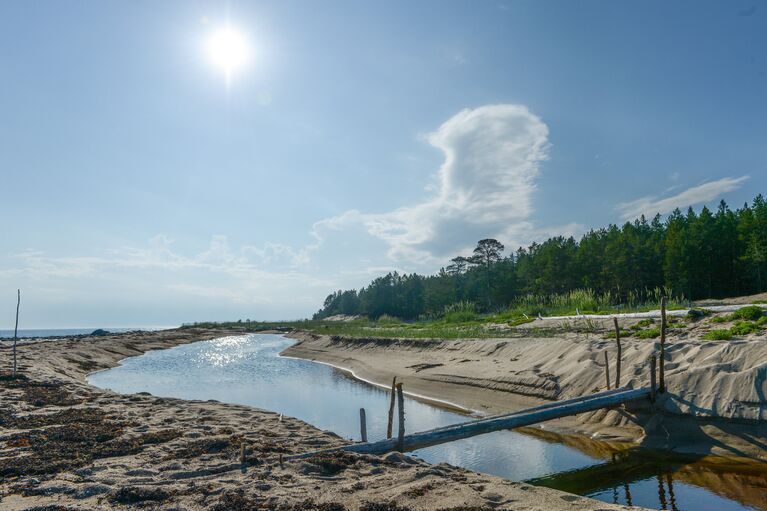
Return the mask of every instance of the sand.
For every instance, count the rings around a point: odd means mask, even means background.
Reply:
[[[380,510],[435,509],[597,510],[625,508],[577,496],[480,474],[442,464],[433,465],[396,453],[378,457],[340,453],[280,464],[280,457],[345,444],[345,440],[296,419],[253,408],[210,401],[190,401],[155,397],[147,394],[121,395],[87,385],[86,374],[117,365],[121,359],[148,351],[230,334],[217,330],[184,329],[145,333],[137,333],[22,343],[19,349],[21,380],[0,375],[0,507],[4,510],[41,509],[49,510],[130,508],[207,510],[264,509]],[[0,359],[9,360],[9,343],[3,343]],[[244,450],[245,463],[239,462]]]
[[[459,340],[405,340],[373,338],[355,339],[295,333],[300,342],[284,351],[284,355],[320,361],[351,371],[356,377],[387,387],[395,375],[410,394],[445,401],[480,414],[503,413],[553,400],[573,398],[605,389],[605,351],[611,364],[611,379],[614,386],[617,349],[614,339],[608,339],[612,322],[584,319],[566,322],[539,321],[520,327],[519,338]],[[767,338],[764,331],[729,341],[701,341],[702,334],[713,328],[727,327],[728,323],[714,324],[707,318],[696,322],[679,320],[669,332],[665,366],[667,391],[654,407],[645,402],[609,411],[604,410],[544,423],[539,428],[566,434],[583,434],[595,439],[674,450],[681,453],[729,456],[767,462],[767,397]],[[636,388],[649,385],[649,357],[656,349],[657,340],[631,337],[622,339],[622,386]],[[589,321],[592,331],[576,333],[578,324]],[[628,327],[636,320],[622,320],[622,327]]]

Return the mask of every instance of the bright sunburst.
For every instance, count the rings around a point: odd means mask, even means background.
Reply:
[[[227,85],[229,85],[233,73],[242,68],[246,65],[250,57],[251,52],[248,40],[244,34],[235,29],[230,26],[226,26],[212,32],[208,37],[206,44],[206,52],[211,63],[225,74]]]

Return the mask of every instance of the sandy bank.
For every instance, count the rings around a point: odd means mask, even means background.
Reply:
[[[329,432],[323,432],[299,420],[252,408],[209,401],[188,401],[155,397],[147,394],[120,395],[86,385],[86,374],[116,365],[121,359],[151,350],[232,334],[214,330],[188,329],[23,343],[20,349],[20,368],[26,379],[16,380],[0,377],[0,507],[8,511],[47,506],[50,510],[125,508],[233,510],[266,509],[380,510],[433,509],[518,509],[541,510],[578,509],[623,509],[617,506],[548,489],[507,481],[444,465],[434,466],[393,453],[385,458],[339,454],[280,464],[280,456],[340,445],[345,441]],[[238,462],[244,445],[245,464]],[[0,354],[7,361],[7,343]],[[394,500],[399,507],[385,506]]]
[[[565,334],[553,337],[523,337],[512,339],[450,340],[354,339],[297,333],[298,343],[284,351],[284,355],[320,361],[348,369],[361,378],[388,386],[395,375],[411,393],[447,401],[483,413],[502,413],[552,400],[576,397],[605,389],[604,352],[608,353],[614,382],[616,344],[597,335]],[[700,341],[700,332],[710,328],[706,323],[670,331],[666,359],[667,393],[652,409],[649,404],[592,413],[545,423],[540,428],[563,433],[580,433],[596,439],[625,442],[695,454],[710,454],[743,457],[767,462],[767,450],[763,439],[767,437],[767,339],[761,334],[733,341]],[[655,340],[630,339],[622,340],[622,385],[637,388],[649,384],[648,359],[655,349]]]

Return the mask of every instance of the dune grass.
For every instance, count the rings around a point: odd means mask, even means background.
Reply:
[[[640,293],[632,294],[621,302],[616,295],[608,293],[600,294],[588,289],[583,289],[562,294],[540,295],[528,295],[518,298],[511,306],[490,314],[481,314],[474,303],[463,301],[447,305],[439,316],[408,322],[386,315],[377,319],[359,318],[345,321],[308,320],[273,322],[261,322],[243,321],[219,323],[196,323],[188,326],[227,328],[245,331],[281,330],[298,329],[319,334],[355,337],[418,338],[454,339],[465,338],[492,338],[519,337],[523,335],[547,337],[561,334],[566,331],[573,332],[595,333],[599,328],[589,322],[577,325],[537,327],[533,324],[523,330],[511,328],[533,322],[539,316],[556,316],[606,314],[649,311],[658,308],[661,295],[669,291],[660,289],[648,290],[641,294],[645,299],[639,300]],[[648,328],[631,334],[643,338],[656,338],[657,328]],[[682,299],[669,300],[669,309],[681,308],[686,305]],[[654,321],[650,319],[640,322],[640,328],[652,326]]]

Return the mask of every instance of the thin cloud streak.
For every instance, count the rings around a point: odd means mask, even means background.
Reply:
[[[643,215],[647,218],[653,217],[657,214],[663,215],[671,212],[677,208],[683,208],[699,204],[720,198],[724,194],[738,189],[749,179],[748,175],[735,178],[728,177],[704,183],[690,188],[670,197],[662,198],[658,196],[646,196],[633,201],[617,204],[616,209],[620,213],[622,220],[633,220]]]

